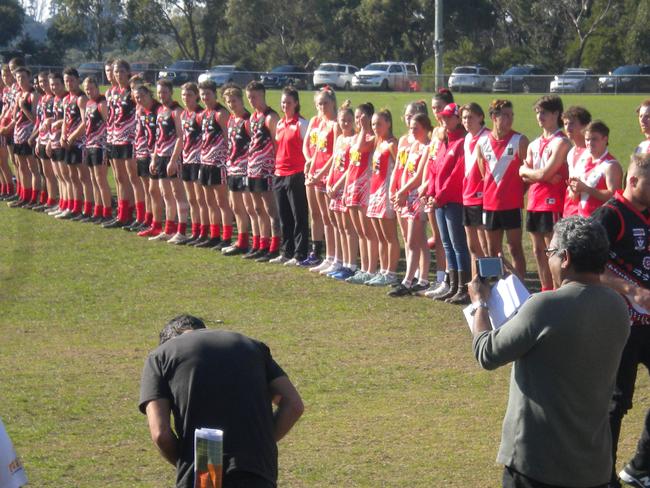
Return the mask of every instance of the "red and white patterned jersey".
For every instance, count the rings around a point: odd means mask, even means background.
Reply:
[[[202,107],[198,106],[192,111],[185,108],[181,114],[181,119],[183,134],[182,164],[200,164],[200,158],[202,138],[201,128],[201,117]]]
[[[268,107],[263,113],[256,111],[250,116],[250,124],[251,140],[248,153],[248,176],[257,178],[270,176],[274,174],[275,168],[275,145],[270,131],[266,124],[266,118],[271,114],[277,114],[272,108]]]
[[[54,95],[45,94],[40,97],[37,107],[36,116],[37,135],[37,142],[42,145],[47,144],[49,137],[49,129],[47,121],[53,117],[53,105]]]
[[[248,149],[250,142],[250,137],[247,126],[250,116],[250,112],[245,112],[242,117],[238,117],[233,114],[231,114],[228,120],[228,150],[229,154],[227,162],[227,174],[230,176],[246,176],[248,163]]]
[[[635,154],[650,154],[650,138],[643,141],[639,144],[635,150]]]
[[[586,147],[573,146],[569,151],[567,155],[567,162],[569,177],[577,177],[583,179],[587,163],[590,159],[590,154]],[[573,200],[569,193],[569,187],[567,187],[564,202],[563,217],[579,214],[579,200]]]
[[[463,146],[464,154],[464,169],[463,192],[463,205],[468,206],[475,206],[483,204],[483,189],[484,185],[483,176],[480,171],[478,164],[476,164],[477,156],[475,149],[478,140],[487,133],[488,129],[483,126],[480,131],[474,136],[470,133],[466,134]]]
[[[174,101],[172,106],[168,107],[164,105],[159,105],[157,112],[157,122],[156,135],[155,152],[156,156],[165,157],[170,157],[172,156],[177,139],[183,135],[176,132],[175,117],[175,110],[180,106]]]
[[[21,91],[17,93],[14,103],[15,109],[15,121],[13,137],[14,143],[19,144],[27,143],[34,129],[34,122],[31,121],[22,109],[22,105],[24,102],[26,110],[31,111],[34,103],[34,89],[30,87],[29,91],[25,93]]]
[[[107,102],[107,107],[108,117],[106,121],[107,131],[107,144],[113,144],[114,121],[116,108],[116,102],[117,98],[116,93],[116,86],[112,86],[107,89],[105,93],[105,97]]]
[[[52,149],[60,149],[61,147],[60,141],[62,129],[61,124],[56,130],[53,126],[53,123],[64,119],[65,112],[64,111],[63,101],[68,94],[66,92],[60,96],[62,97],[54,96],[53,101],[53,114],[51,123],[50,134],[50,140]]]
[[[102,94],[96,99],[88,99],[85,110],[85,124],[86,146],[88,148],[103,148],[106,142],[107,127],[99,108],[101,102],[105,101],[105,97]]]
[[[528,192],[528,200],[527,211],[542,211],[558,213],[563,211],[564,199],[566,191],[566,181],[568,177],[568,168],[565,160],[558,170],[557,174],[561,175],[562,179],[558,182],[554,184],[550,182],[535,182],[530,185]],[[567,139],[562,130],[558,129],[548,139],[541,136],[532,141],[529,146],[532,157],[533,170],[544,169],[548,164],[554,147],[560,144]]]
[[[113,128],[112,143],[115,145],[120,145],[133,144],[135,140],[136,112],[136,105],[131,92],[130,88],[115,88],[115,109],[113,123]]]
[[[519,145],[522,135],[512,130],[507,136],[500,140],[495,139],[491,132],[482,136],[477,143],[480,149],[485,166],[484,188],[483,195],[483,210],[494,211],[511,210],[523,208],[524,184],[519,174],[519,169],[522,163],[519,153]]]
[[[160,104],[154,100],[150,110],[143,107],[138,107],[137,112],[136,137],[135,142],[135,157],[141,159],[149,158],[155,151],[157,124],[157,114]]]
[[[586,164],[585,171],[581,179],[589,187],[601,190],[607,190],[607,186],[605,173],[608,167],[619,164],[615,157],[607,151],[598,158],[591,157]],[[579,210],[579,214],[584,217],[588,217],[592,215],[595,210],[605,203],[605,202],[594,197],[585,192],[580,194]]]
[[[219,109],[222,109],[221,105],[217,105],[216,109],[205,109],[202,113],[201,117],[202,135],[200,163],[208,165],[225,166],[228,155],[228,144],[221,126],[218,121]]]
[[[83,93],[75,94],[69,92],[63,100],[64,118],[64,137],[69,138],[74,131],[76,131],[83,122],[81,110],[78,105],[79,98],[84,95]],[[85,133],[74,141],[74,145],[77,147],[82,147],[85,143]]]

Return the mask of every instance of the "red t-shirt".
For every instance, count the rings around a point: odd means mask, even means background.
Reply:
[[[485,171],[483,201],[483,210],[494,211],[512,210],[523,208],[524,184],[519,174],[519,169],[522,163],[519,153],[519,143],[522,135],[512,130],[507,136],[499,140],[495,139],[491,132],[481,137],[478,142],[485,165]]]

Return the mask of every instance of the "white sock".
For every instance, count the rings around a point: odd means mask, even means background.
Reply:
[[[411,288],[412,284],[412,280],[408,280],[407,278],[404,278],[402,282],[403,285],[408,288]]]
[[[347,267],[352,271],[356,271],[357,267],[356,264],[348,264]]]
[[[420,285],[427,286],[428,288],[429,282],[428,280],[420,279],[418,281],[419,286]]]
[[[388,271],[384,269],[380,269],[379,274],[384,275],[386,275]]]
[[[446,272],[444,271],[437,271],[436,274],[436,281],[438,282],[442,282],[444,281],[446,276]]]

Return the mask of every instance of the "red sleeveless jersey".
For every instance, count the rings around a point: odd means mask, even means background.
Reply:
[[[317,135],[314,161],[310,171],[312,174],[321,169],[327,162],[333,154],[334,138],[334,132],[333,125],[329,123],[327,119],[323,119],[319,121],[319,125],[317,131]]]
[[[650,139],[645,139],[647,140],[642,141],[637,147],[635,151],[635,154],[650,154]]]
[[[476,163],[476,155],[475,148],[479,139],[489,131],[486,127],[482,127],[476,135],[472,136],[470,133],[466,134],[463,145],[464,157],[463,201],[463,205],[468,206],[475,206],[483,204],[483,189],[484,185],[483,176],[480,171],[479,167]]]
[[[528,191],[528,200],[527,211],[541,211],[558,213],[562,211],[564,202],[564,196],[566,192],[566,180],[568,176],[568,168],[565,160],[558,170],[557,174],[561,175],[562,180],[554,184],[550,182],[536,182],[531,184]],[[552,145],[567,139],[561,129],[559,129],[547,139],[541,136],[530,143],[532,157],[533,169],[544,169],[549,163],[549,159],[552,153]]]
[[[585,172],[581,180],[589,187],[601,190],[606,190],[607,188],[605,173],[606,168],[613,164],[619,164],[614,156],[607,151],[597,159],[592,157],[587,162]],[[579,210],[579,214],[584,217],[588,217],[592,215],[594,211],[605,203],[605,202],[594,197],[586,193],[582,193],[580,197]]]
[[[567,154],[567,162],[569,177],[574,177],[583,178],[587,162],[590,158],[589,151],[584,147],[573,146]],[[575,201],[569,196],[569,187],[567,187],[564,202],[563,217],[579,214],[579,195]]]
[[[522,163],[519,153],[519,145],[522,135],[512,130],[504,139],[496,140],[491,132],[480,137],[477,143],[480,149],[485,165],[485,172],[483,198],[483,209],[490,211],[498,211],[518,209],[523,209],[524,184],[519,174],[519,169]]]

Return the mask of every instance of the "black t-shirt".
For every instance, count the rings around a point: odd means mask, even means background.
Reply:
[[[189,332],[168,341],[152,352],[146,360],[142,376],[139,408],[144,413],[148,401],[165,398],[171,401],[176,432],[181,442],[180,460],[177,464],[177,488],[192,488],[194,480],[194,432],[196,428],[217,428],[224,431],[224,472],[243,471],[255,473],[275,483],[277,479],[277,449],[273,434],[273,415],[269,385],[271,381],[286,374],[272,358],[269,348],[264,344],[237,333],[206,329]]]

